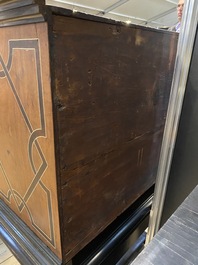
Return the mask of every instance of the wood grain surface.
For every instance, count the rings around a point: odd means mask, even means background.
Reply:
[[[155,182],[156,174],[170,91],[177,43],[177,34],[140,27],[129,27],[109,21],[97,21],[54,15],[53,20],[53,34],[50,45],[52,64],[53,95],[56,149],[58,172],[57,176],[60,189],[60,203],[62,245],[64,260],[68,260],[74,255],[128,207]]]
[[[0,144],[0,196],[9,206],[42,240],[61,260],[60,232],[59,227],[56,175],[54,151],[54,141],[51,92],[50,81],[49,56],[48,41],[48,32],[46,23],[41,23],[0,29],[1,36],[0,55]]]
[[[176,33],[155,30],[139,26],[128,26],[112,21],[79,14],[74,18],[71,12],[49,7],[53,14],[52,19],[48,19],[49,29],[45,23],[32,24],[20,26],[1,28],[0,65],[0,146],[0,196],[10,207],[61,260],[63,256],[63,264],[70,260],[74,255],[93,239],[155,183],[156,175],[170,92],[178,37]],[[26,2],[22,0],[20,10],[27,12],[37,12],[37,3],[43,5],[43,1],[31,1],[32,11],[26,9]],[[17,1],[9,1],[8,4],[16,8]],[[9,14],[14,17],[16,9]]]

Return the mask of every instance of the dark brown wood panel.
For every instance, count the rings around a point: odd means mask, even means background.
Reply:
[[[89,161],[82,161],[68,168],[68,180],[64,184],[62,193],[65,217],[64,220],[64,236],[63,253],[67,253],[72,249],[70,255],[81,248],[83,244],[82,239],[88,241],[104,229],[104,225],[108,224],[114,220],[116,216],[123,212],[127,207],[141,195],[154,183],[157,166],[153,165],[153,161],[158,155],[158,146],[155,145],[151,146],[151,139],[152,135],[146,137],[137,142],[122,146],[109,153],[102,154]],[[155,136],[159,141],[162,133],[156,133]],[[84,239],[85,231],[87,231],[86,239]],[[143,158],[146,162],[142,166]],[[79,243],[79,237],[81,240]],[[88,223],[90,224],[88,228]]]
[[[53,15],[53,33],[51,46],[52,78],[55,85],[53,93],[55,128],[56,134],[55,139],[58,170],[58,180],[61,190],[59,207],[62,215],[62,236],[64,260],[68,260],[100,232],[155,182],[156,174],[171,85],[177,42],[177,34],[163,31],[159,31],[142,27],[128,26],[102,21],[103,22]]]

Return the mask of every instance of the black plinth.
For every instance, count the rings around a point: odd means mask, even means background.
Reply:
[[[45,244],[43,244],[41,240],[35,236],[32,232],[8,207],[1,199],[0,202],[0,236],[12,252],[22,265],[33,265],[37,264],[50,265],[60,265],[61,261],[47,248]]]

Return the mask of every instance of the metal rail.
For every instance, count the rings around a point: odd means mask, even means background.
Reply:
[[[174,75],[171,92],[167,117],[161,151],[158,170],[153,202],[150,216],[149,227],[146,242],[147,245],[159,229],[165,198],[171,163],[176,140],[177,131],[182,108],[187,79],[190,65],[193,47],[195,38],[198,20],[198,0],[186,0],[185,5],[184,13],[183,15],[181,32],[179,37],[177,54],[176,59]]]

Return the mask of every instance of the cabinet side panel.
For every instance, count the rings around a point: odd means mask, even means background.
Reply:
[[[57,143],[60,155],[59,160],[60,170],[59,175],[62,194],[63,228],[63,252],[64,258],[69,259],[99,233],[148,189],[154,184],[155,180],[171,85],[177,42],[177,34],[168,32],[153,30],[142,27],[129,27],[111,22],[108,23],[77,18],[60,16],[56,15],[53,22],[55,83],[54,98],[55,110],[57,119],[56,124],[58,135]]]
[[[47,24],[45,23],[27,25],[3,28],[0,29],[1,38],[0,53],[0,158],[0,196],[5,202],[31,229],[61,260],[61,251],[58,208],[56,177],[54,149],[54,140],[52,106],[49,64],[48,33]]]

